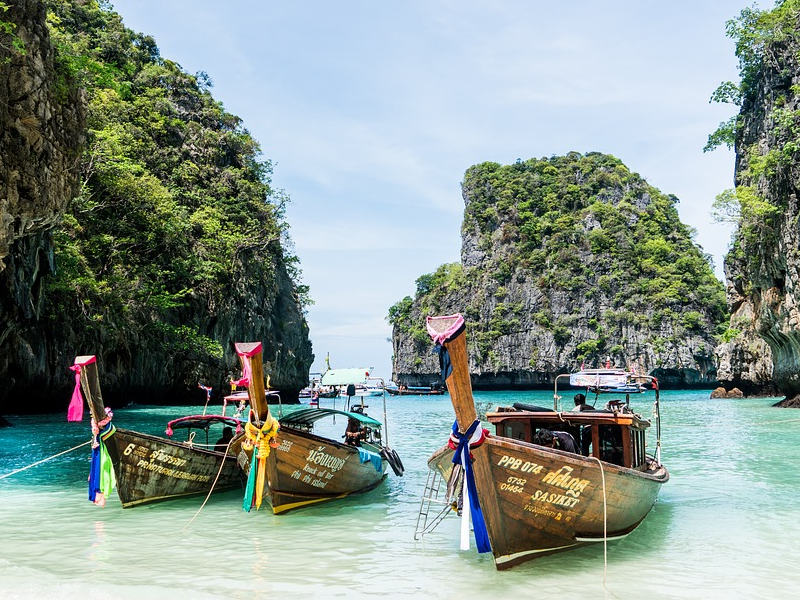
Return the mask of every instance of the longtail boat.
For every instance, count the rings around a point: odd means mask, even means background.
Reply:
[[[82,421],[83,396],[90,410],[93,435],[93,452],[89,486],[89,500],[103,506],[115,482],[122,508],[127,508],[147,503],[195,494],[205,494],[211,490],[220,491],[243,486],[242,477],[234,454],[215,450],[208,433],[212,427],[241,429],[242,420],[220,415],[191,415],[168,422],[166,434],[172,436],[177,429],[186,432],[188,438],[183,442],[115,427],[112,421],[113,413],[103,405],[96,356],[77,356],[71,369],[75,372],[76,385],[68,415],[69,420]],[[197,432],[204,432],[205,442],[197,439]]]
[[[497,569],[504,569],[539,556],[588,544],[620,538],[632,532],[652,509],[660,489],[670,476],[660,461],[660,420],[657,379],[619,371],[612,372],[586,371],[571,375],[572,385],[586,387],[587,392],[611,392],[626,398],[609,402],[605,409],[559,410],[556,386],[553,409],[521,404],[487,413],[487,420],[495,426],[494,433],[482,428],[477,418],[468,369],[464,318],[459,314],[442,317],[427,317],[427,328],[437,347],[456,417],[449,444],[432,454],[428,466],[448,481],[448,499],[457,504],[462,489],[462,550],[469,547],[469,521],[471,516],[479,552],[492,552]],[[630,394],[655,390],[655,416],[659,437],[654,456],[646,454],[645,433],[651,423],[629,409]]]
[[[442,395],[446,392],[444,389],[433,387],[435,386],[404,386],[400,387],[388,387],[384,390],[391,395],[397,396],[414,395]]]
[[[271,415],[268,404],[264,401],[264,382],[261,342],[235,344],[242,366],[243,376],[240,381],[247,385],[251,408],[244,435],[240,439],[239,463],[248,477],[243,507],[247,511],[254,507],[259,508],[265,498],[276,515],[292,509],[371,490],[381,483],[390,465],[397,474],[402,475],[402,464],[395,451],[383,444],[381,423],[367,415],[357,406],[349,410],[311,408],[298,410],[278,419]],[[344,442],[314,433],[314,426],[320,419],[342,417],[347,423]]]

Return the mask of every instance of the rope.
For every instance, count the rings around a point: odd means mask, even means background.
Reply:
[[[206,504],[214,490],[216,484],[225,465],[225,460],[228,455],[228,451],[233,440],[232,438],[226,447],[224,455],[217,474],[205,499],[200,507],[189,521],[184,526],[181,530],[186,530],[192,523],[200,513]]]
[[[602,484],[603,495],[604,534],[603,538],[604,560],[603,583],[603,588],[607,593],[611,593],[607,586],[607,499],[605,478],[603,464],[597,457],[591,456],[590,458],[594,460],[599,464],[600,468]]]
[[[49,457],[33,463],[29,465],[0,476],[0,480],[4,479],[10,476],[33,467],[48,461],[52,459],[82,447],[91,443],[93,440],[89,440],[74,447],[56,454]]]

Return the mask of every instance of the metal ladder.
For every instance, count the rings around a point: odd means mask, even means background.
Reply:
[[[451,504],[446,497],[440,497],[441,488],[444,481],[438,470],[430,468],[422,496],[414,536],[414,540],[418,541],[426,534],[432,532],[445,517],[451,512],[452,508]],[[444,505],[432,517],[430,516],[432,505]]]

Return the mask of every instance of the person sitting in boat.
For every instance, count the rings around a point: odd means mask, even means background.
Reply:
[[[233,430],[231,426],[226,426],[223,428],[222,437],[215,443],[215,450],[219,452],[225,452],[229,444],[233,437]]]
[[[560,431],[553,431],[543,428],[536,431],[532,439],[533,444],[550,447],[578,454],[580,453],[576,443],[572,435],[566,432]]]
[[[361,423],[356,418],[350,417],[348,421],[348,425],[345,434],[345,443],[354,446],[360,446],[362,440],[365,440],[367,436],[367,429],[361,426]],[[352,412],[361,413],[363,414],[363,408],[361,405],[357,405],[352,408]]]
[[[583,411],[596,410],[593,406],[586,404],[586,396],[582,393],[577,393],[574,397],[574,405],[573,411]]]

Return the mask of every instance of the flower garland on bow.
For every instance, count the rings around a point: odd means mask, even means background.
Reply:
[[[489,431],[480,426],[480,420],[475,420],[463,434],[459,432],[458,421],[454,422],[448,446],[455,451],[452,459],[453,465],[460,465],[464,470],[464,477],[465,481],[462,487],[464,496],[461,529],[461,550],[469,550],[469,532],[471,515],[478,553],[491,552],[491,547],[477,492],[472,465],[472,456],[470,450],[481,445],[489,435]]]
[[[243,510],[249,512],[254,505],[257,510],[262,505],[266,466],[266,460],[270,453],[271,448],[277,448],[279,444],[276,438],[280,427],[279,423],[269,412],[264,422],[260,427],[254,423],[256,414],[251,410],[245,428],[245,439],[242,443],[242,449],[248,451],[252,450],[252,456],[243,503]]]

